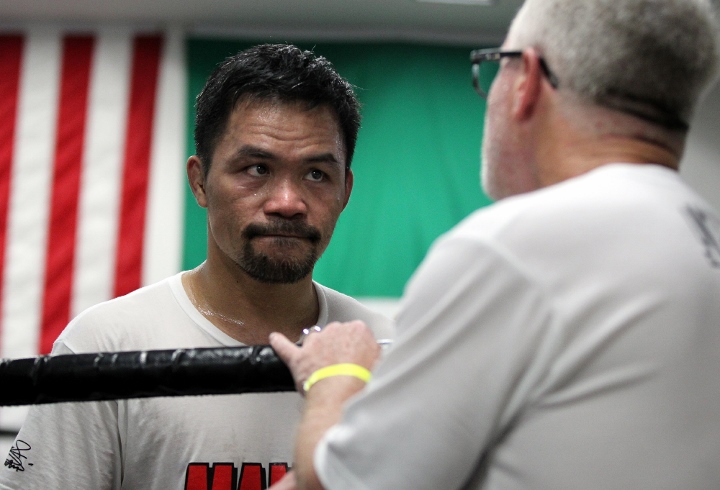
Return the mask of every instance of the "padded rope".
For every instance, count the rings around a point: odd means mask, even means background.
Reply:
[[[32,358],[0,360],[0,406],[22,405],[170,396],[205,395],[295,391],[294,381],[288,369],[269,345],[229,348],[208,348],[57,355]]]

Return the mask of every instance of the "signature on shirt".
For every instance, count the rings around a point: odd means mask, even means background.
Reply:
[[[32,448],[27,442],[20,440],[16,440],[15,446],[11,447],[8,457],[5,462],[4,465],[9,468],[18,471],[25,471],[23,464],[23,460],[27,459],[27,456],[22,453],[28,451]],[[29,466],[32,466],[32,463],[28,463]]]

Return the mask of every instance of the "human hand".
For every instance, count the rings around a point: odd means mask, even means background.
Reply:
[[[299,392],[304,394],[303,385],[311,374],[324,367],[336,364],[348,363],[359,365],[369,370],[373,368],[380,355],[381,350],[369,328],[362,321],[344,322],[332,322],[322,329],[306,336],[301,348],[280,333],[274,333],[270,335],[270,344],[278,355],[290,369]]]

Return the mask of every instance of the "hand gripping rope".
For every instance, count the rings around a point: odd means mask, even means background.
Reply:
[[[80,354],[72,355],[42,356],[34,358],[0,360],[0,406],[22,405],[153,397],[296,391],[295,385],[289,370],[270,346],[259,345],[231,348],[205,348]]]

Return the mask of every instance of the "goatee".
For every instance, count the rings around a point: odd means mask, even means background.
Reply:
[[[291,284],[300,281],[311,273],[318,258],[317,245],[322,237],[320,231],[304,222],[282,220],[265,225],[255,224],[248,225],[243,232],[244,244],[243,253],[238,262],[241,268],[252,278],[264,283]],[[303,258],[295,259],[290,256],[279,253],[275,257],[255,250],[252,243],[252,239],[259,236],[273,236],[278,246],[296,247],[298,238],[308,240],[312,245],[308,253]]]

